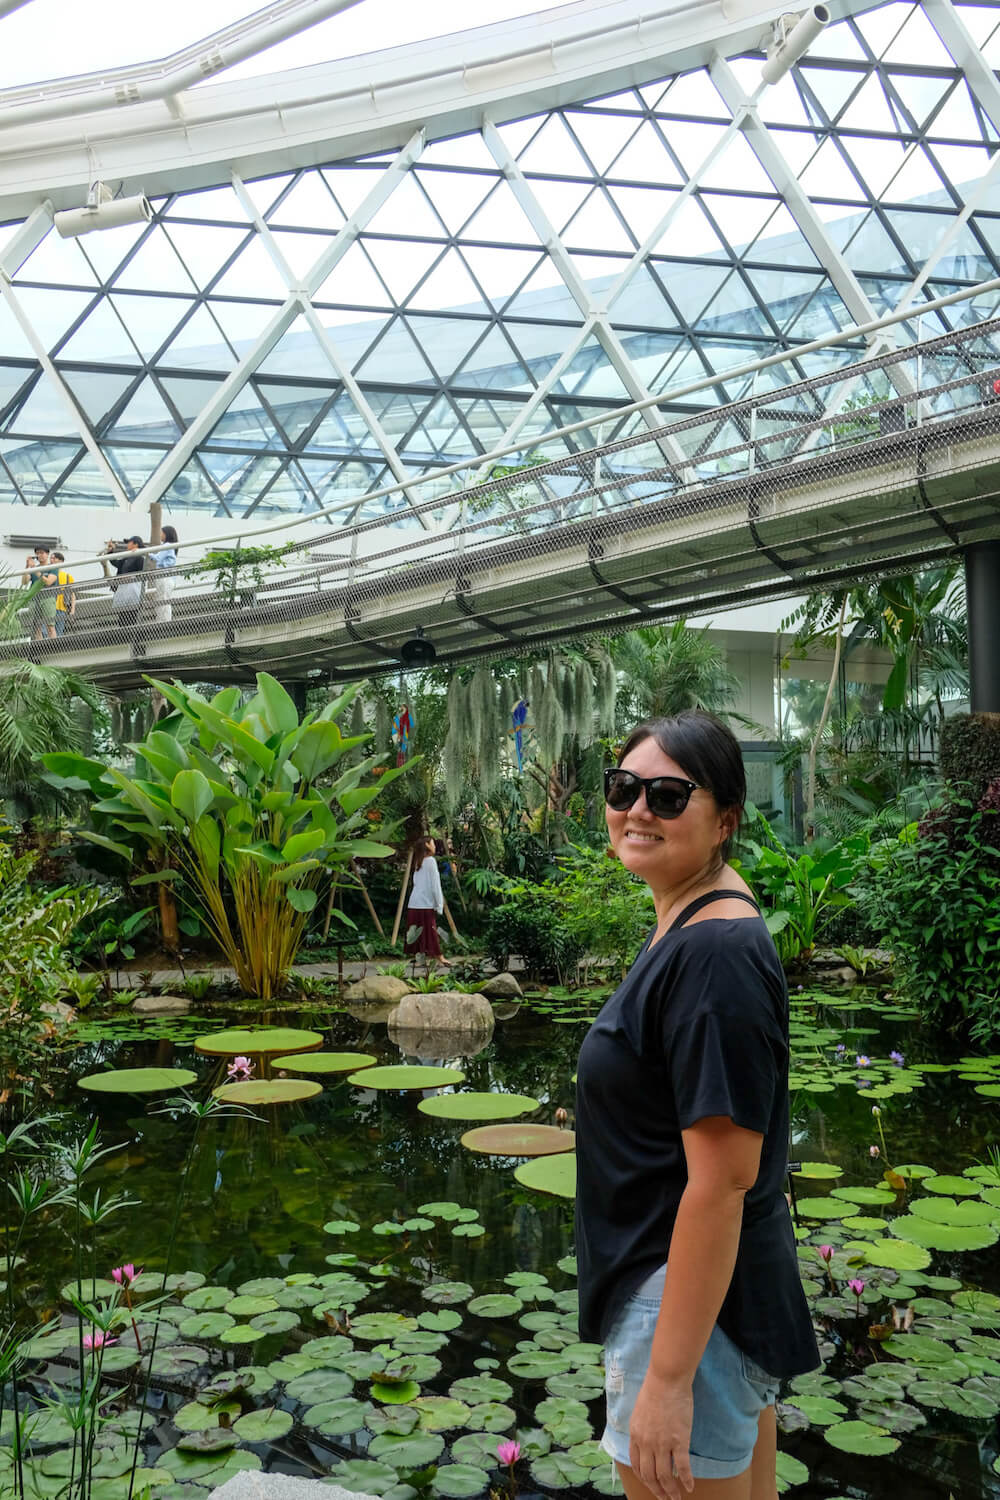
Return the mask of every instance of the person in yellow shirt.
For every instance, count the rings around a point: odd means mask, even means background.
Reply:
[[[64,554],[57,551],[51,554],[52,562],[58,565],[58,591],[55,607],[55,628],[57,637],[61,637],[65,632],[68,622],[76,616],[76,597],[73,585],[75,580],[72,574],[66,570]]]

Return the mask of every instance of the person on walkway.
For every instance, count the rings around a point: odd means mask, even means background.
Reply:
[[[407,939],[404,950],[407,954],[423,954],[429,968],[432,960],[440,966],[447,967],[449,962],[443,958],[437,926],[436,916],[443,913],[444,898],[435,855],[436,846],[433,837],[424,837],[418,843],[414,855],[415,872],[407,912]]]
[[[172,598],[176,581],[173,571],[177,567],[178,545],[178,533],[172,525],[161,526],[160,540],[164,545],[152,555],[156,570],[153,585],[155,605],[154,617],[155,623],[169,623],[172,618]]]
[[[775,1500],[776,1430],[774,1404],[780,1380],[819,1365],[785,1193],[789,1142],[787,986],[771,937],[746,883],[727,862],[745,802],[745,772],[738,743],[727,727],[709,713],[691,711],[638,725],[605,775],[606,820],[613,852],[653,893],[657,924],[624,981],[603,1007],[583,1043],[578,1065],[576,1243],[582,1340],[605,1345],[607,1423],[601,1443],[615,1461],[628,1500],[678,1500],[692,1489],[697,1500]]]
[[[73,575],[66,569],[64,554],[60,551],[53,551],[50,558],[57,568],[58,591],[55,604],[55,629],[57,637],[63,637],[70,620],[75,619],[76,607],[76,597],[73,585],[75,581]]]
[[[106,554],[117,576],[112,578],[106,557],[101,558],[105,574],[109,578],[112,591],[112,606],[119,629],[126,634],[136,632],[142,598],[142,584],[141,575],[144,569],[145,559],[136,550],[143,545],[141,536],[133,536],[126,539],[124,543],[109,541],[106,545]]]
[[[31,600],[28,627],[33,639],[39,641],[46,637],[55,639],[57,634],[55,620],[57,575],[52,569],[49,549],[40,543],[26,559],[21,581],[25,587],[40,585]]]

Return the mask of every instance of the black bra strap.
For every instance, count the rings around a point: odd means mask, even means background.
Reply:
[[[705,893],[684,908],[672,923],[668,931],[672,931],[684,926],[688,920],[704,907],[716,901],[733,899],[742,900],[753,906],[759,916],[760,911],[759,906],[753,898],[742,891],[722,889],[717,889]]]

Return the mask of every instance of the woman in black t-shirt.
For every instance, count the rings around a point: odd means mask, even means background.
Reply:
[[[608,1419],[602,1444],[616,1461],[629,1500],[674,1500],[693,1489],[699,1500],[775,1500],[775,1399],[780,1378],[811,1370],[820,1362],[800,1278],[784,1187],[788,1140],[788,1003],[784,976],[771,939],[746,883],[726,862],[745,802],[745,774],[738,742],[712,715],[694,711],[638,726],[605,776],[606,818],[613,851],[652,891],[658,923],[625,980],[604,1006],[581,1049],[577,1090],[577,1232],[581,1339],[604,1342]]]

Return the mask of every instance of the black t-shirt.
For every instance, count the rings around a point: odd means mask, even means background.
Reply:
[[[820,1362],[800,1275],[784,1188],[788,1147],[788,997],[783,971],[763,919],[711,919],[669,931],[651,949],[647,943],[621,986],[606,1002],[584,1041],[578,1064],[576,1137],[577,1155],[576,1242],[580,1300],[580,1338],[603,1343],[623,1304],[649,1274],[666,1261],[675,1218],[687,1177],[681,1132],[707,1116],[723,1116],[764,1136],[758,1179],[745,1198],[740,1242],[733,1278],[718,1317],[719,1326],[756,1363],[778,1378],[814,1369]]]

